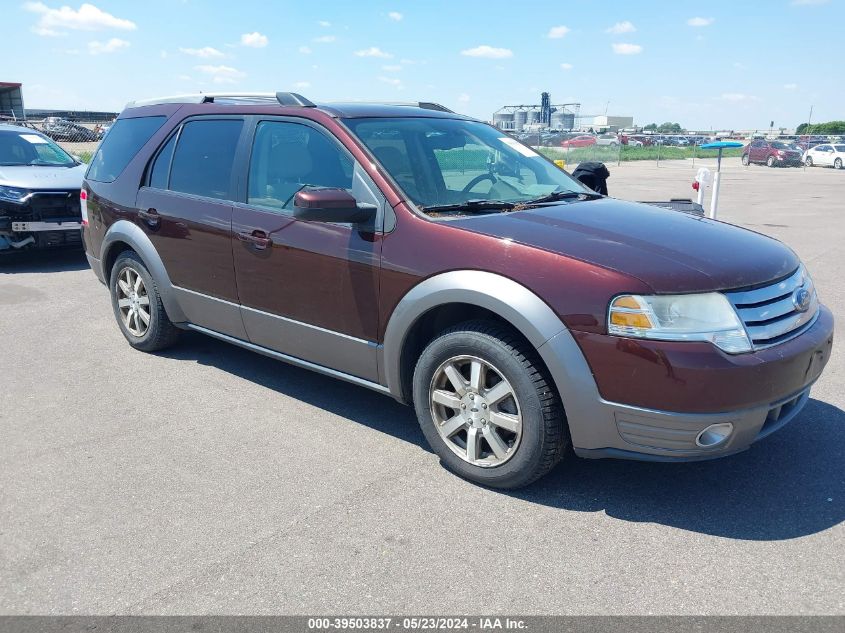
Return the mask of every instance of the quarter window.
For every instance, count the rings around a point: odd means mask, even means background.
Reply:
[[[137,153],[163,124],[167,118],[163,116],[154,116],[123,119],[118,119],[111,128],[92,159],[91,164],[86,175],[89,180],[105,182],[113,182],[122,172]]]
[[[183,126],[173,155],[168,188],[173,191],[213,198],[224,199],[229,197],[232,168],[236,149],[244,121],[235,119],[191,120]]]
[[[299,190],[308,187],[342,188],[352,193],[354,165],[353,160],[327,135],[307,125],[280,121],[265,121],[258,124],[254,139],[249,171],[247,203],[287,214],[292,210],[294,196]]]

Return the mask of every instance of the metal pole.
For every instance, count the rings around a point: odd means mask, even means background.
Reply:
[[[714,176],[709,217],[716,220],[718,208],[718,199],[720,183],[720,171],[722,154],[722,150],[720,147],[718,151],[716,172]]]

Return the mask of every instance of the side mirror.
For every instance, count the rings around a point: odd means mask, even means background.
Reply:
[[[295,194],[293,215],[296,219],[311,221],[363,224],[370,223],[374,220],[377,208],[373,205],[357,203],[356,199],[346,190],[337,188],[315,188],[302,190]]]

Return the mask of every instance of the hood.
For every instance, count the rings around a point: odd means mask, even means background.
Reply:
[[[81,164],[74,167],[19,166],[0,166],[0,185],[12,186],[32,190],[77,190],[81,188],[84,175],[87,169],[87,165]]]
[[[799,264],[797,256],[779,241],[736,226],[684,213],[643,204],[604,198],[595,200],[567,202],[518,212],[474,216],[448,222],[464,229],[495,237],[505,238],[608,268],[637,278],[659,293],[699,292],[740,288],[772,282],[793,272]]]

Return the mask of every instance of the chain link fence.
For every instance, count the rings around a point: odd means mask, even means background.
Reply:
[[[101,140],[111,125],[111,121],[97,120],[71,120],[59,117],[47,117],[40,119],[32,119],[22,120],[0,116],[0,123],[15,125],[38,131],[52,139],[66,151],[84,162],[89,162]]]

